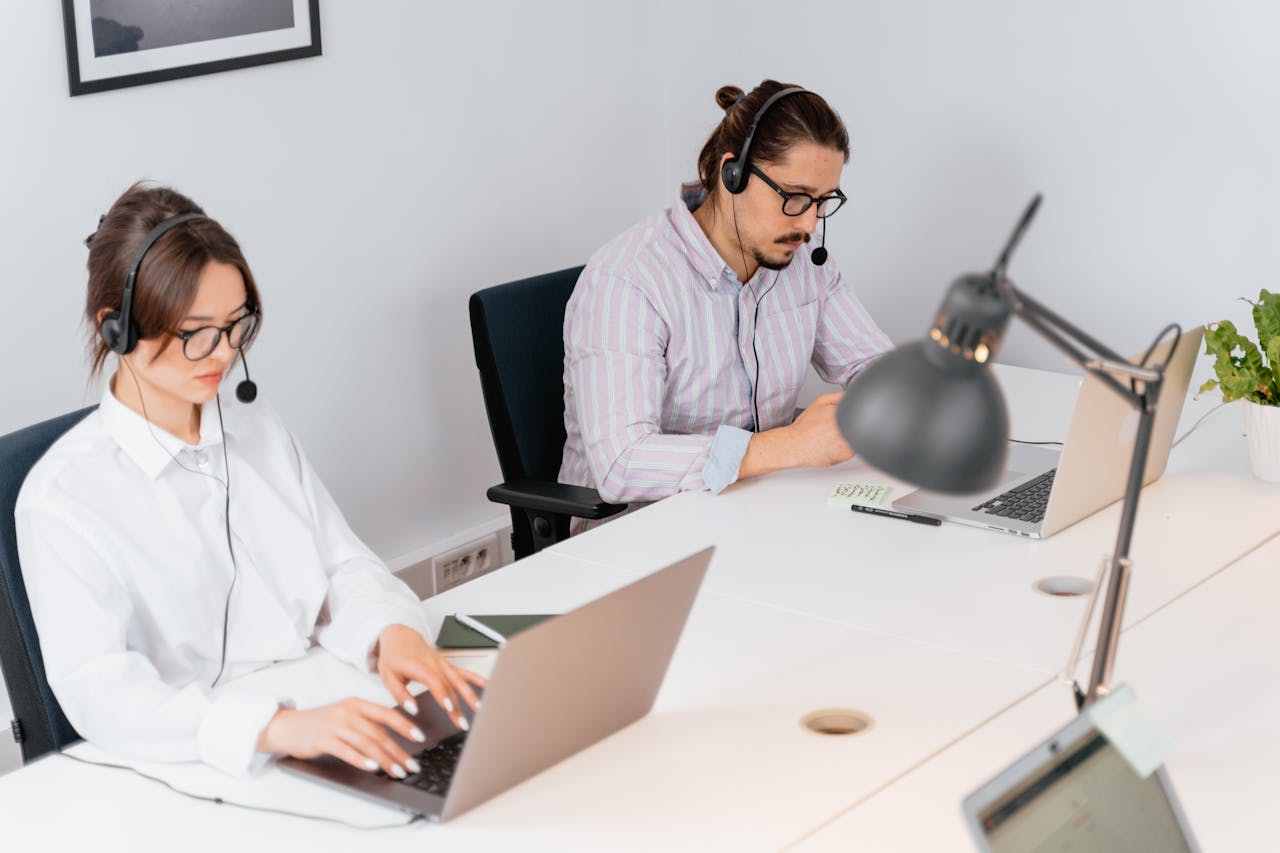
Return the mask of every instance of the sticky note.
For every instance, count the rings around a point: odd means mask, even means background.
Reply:
[[[1162,765],[1171,745],[1171,740],[1145,713],[1128,687],[1124,686],[1090,707],[1088,712],[1094,724],[1125,759],[1139,776],[1144,779]]]
[[[885,485],[860,483],[840,483],[835,486],[827,501],[830,506],[846,507],[855,504],[866,506],[877,506],[881,504],[889,491],[889,487]]]

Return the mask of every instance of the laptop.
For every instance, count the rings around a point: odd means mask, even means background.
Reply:
[[[285,757],[278,763],[282,769],[436,821],[448,820],[484,802],[645,716],[653,705],[714,550],[712,546],[570,612],[548,620],[508,638],[497,659],[483,697],[482,711],[473,715],[469,734],[461,733],[433,701],[420,701],[415,721],[427,738],[427,747],[391,734],[424,770],[401,781],[382,773],[367,773],[330,756],[307,760]]]
[[[1065,443],[1061,450],[1011,442],[1005,474],[1000,483],[985,492],[959,495],[917,490],[893,502],[897,510],[1038,539],[1048,537],[1123,497],[1130,465],[1138,417],[1135,409],[1098,379],[1087,375],[1081,383]],[[1153,363],[1163,363],[1171,348],[1177,346],[1166,366],[1143,483],[1148,485],[1164,473],[1204,330],[1200,325],[1160,344],[1152,355]]]
[[[1144,779],[1138,775],[1119,752],[1096,727],[1089,713],[1085,712],[964,800],[963,808],[969,829],[981,853],[1083,853],[1087,851],[1159,851],[1163,853],[1198,853],[1199,849],[1163,765]],[[1119,698],[1114,693],[1099,703]]]

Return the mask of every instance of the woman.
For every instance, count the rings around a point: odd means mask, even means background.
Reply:
[[[170,189],[135,185],[116,201],[89,240],[87,318],[93,330],[91,365],[96,375],[113,351],[119,359],[97,410],[60,439],[31,471],[18,499],[16,513],[20,556],[49,681],[69,721],[84,738],[120,755],[160,761],[202,760],[228,773],[247,773],[275,753],[307,758],[327,753],[361,768],[401,777],[419,768],[386,729],[420,742],[424,735],[399,711],[353,697],[321,708],[295,710],[286,698],[221,685],[257,668],[302,656],[314,641],[353,666],[375,669],[392,695],[412,715],[418,710],[407,683],[420,682],[463,730],[463,702],[474,708],[481,677],[452,667],[427,642],[419,601],[352,532],[288,431],[255,394],[219,395],[220,383],[258,331],[262,307],[253,277],[236,241],[190,199]]]

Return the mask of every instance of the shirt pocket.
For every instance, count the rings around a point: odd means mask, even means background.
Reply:
[[[797,306],[788,306],[762,316],[757,331],[757,348],[760,376],[758,395],[762,406],[762,421],[773,421],[773,417],[764,418],[763,411],[765,406],[772,415],[784,410],[789,414],[794,406],[812,358],[821,303],[816,300]]]

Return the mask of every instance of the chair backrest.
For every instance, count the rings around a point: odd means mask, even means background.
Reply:
[[[14,510],[19,491],[30,470],[54,442],[96,407],[88,407],[0,437],[0,660],[16,723],[15,736],[21,735],[20,745],[24,763],[80,739],[62,711],[47,682],[37,633],[31,613],[17,550]]]
[[[524,478],[554,482],[558,477],[565,443],[563,374],[564,368],[563,325],[566,305],[583,267],[579,266],[488,288],[473,294],[469,305],[474,349],[488,417],[504,480]]]

